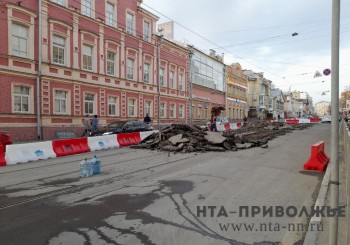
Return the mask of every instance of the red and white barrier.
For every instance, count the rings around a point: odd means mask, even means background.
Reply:
[[[5,152],[5,157],[7,165],[11,165],[19,163],[22,163],[30,161],[34,161],[51,158],[55,158],[57,156],[56,155],[52,147],[52,143],[51,141],[47,141],[45,142],[41,142],[22,144],[15,144],[7,145],[6,154]]]
[[[114,135],[109,135],[92,137],[88,137],[88,145],[91,151],[102,150],[112,148],[119,148],[120,146],[117,140],[117,135],[113,134]]]
[[[317,123],[319,122],[319,118],[308,118],[310,119],[303,118],[300,118],[296,119],[285,119],[284,122],[288,124],[293,124],[308,123]],[[281,122],[283,122],[282,120]]]
[[[46,159],[70,155],[99,150],[102,150],[110,148],[117,148],[134,144],[137,144],[150,135],[157,132],[157,130],[153,131],[141,132],[123,134],[100,136],[84,138],[77,138],[39,142],[35,143],[19,144],[7,145],[6,152],[5,153],[2,145],[0,145],[0,166],[14,165],[14,164]]]
[[[5,150],[3,145],[0,145],[0,167],[2,166],[6,166],[5,154]]]
[[[227,131],[236,130],[242,127],[244,123],[240,122],[236,123],[217,123],[217,131],[221,132],[223,131]]]
[[[153,130],[155,131],[150,131],[140,132],[140,137],[141,141],[145,139],[147,137],[155,133],[157,133],[160,131],[158,130]]]

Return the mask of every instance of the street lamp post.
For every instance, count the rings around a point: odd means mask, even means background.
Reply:
[[[190,120],[190,124],[193,124],[193,110],[192,112],[193,103],[192,86],[192,63],[193,51],[191,48],[189,51],[189,98],[190,106],[189,104]]]
[[[337,211],[339,204],[339,135],[339,68],[339,50],[340,28],[340,0],[332,0],[332,29],[331,52],[331,69],[332,73],[331,82],[331,161],[330,165],[331,169],[331,179],[330,184],[331,196],[330,200],[332,209]],[[331,218],[330,222],[329,239],[329,245],[336,245],[338,238],[338,211],[335,216]]]
[[[158,70],[157,68],[158,76],[158,104],[157,122],[159,133],[159,137],[161,137],[160,130],[160,99],[161,95],[160,86],[160,68],[161,70],[160,63],[160,58],[161,44],[163,40],[163,35],[160,35],[157,46],[157,50],[158,54],[157,53],[158,65]]]

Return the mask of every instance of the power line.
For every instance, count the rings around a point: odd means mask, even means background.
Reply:
[[[247,32],[261,30],[273,29],[277,29],[281,27],[285,27],[301,25],[310,24],[314,23],[327,22],[331,21],[331,18],[326,18],[328,19],[323,19],[311,21],[295,23],[294,24],[280,25],[270,26],[264,27],[260,27],[245,29],[232,30],[226,31],[214,32],[202,33],[203,35],[206,34],[219,34],[228,33]],[[343,19],[350,18],[350,16],[344,16],[340,19]]]
[[[199,34],[185,26],[180,23],[176,21],[164,14],[155,9],[144,3],[142,3],[142,4],[156,12],[165,17],[184,28],[185,29],[198,36],[203,39],[219,48],[220,48],[227,52],[232,54],[234,56],[243,60],[246,60],[243,58],[233,54],[228,50],[224,48],[223,48],[219,45],[205,37]],[[273,75],[273,76],[280,77],[280,76],[274,73],[256,65],[255,64],[248,61],[245,62],[249,63],[254,66],[260,69],[264,70],[269,73]]]

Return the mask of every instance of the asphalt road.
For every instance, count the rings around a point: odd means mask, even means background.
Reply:
[[[326,141],[325,149],[329,156],[330,149],[330,124],[320,124],[305,130],[296,131],[271,141],[267,149],[255,148],[236,152],[187,154],[171,154],[153,151],[125,148],[96,152],[102,161],[102,174],[87,178],[79,178],[79,162],[86,156],[91,157],[93,153],[53,159],[0,168],[0,244],[8,245],[75,244],[167,244],[281,244],[292,245],[302,241],[305,230],[293,228],[302,225],[307,226],[308,218],[304,216],[296,217],[269,215],[263,217],[262,212],[253,217],[252,213],[239,215],[240,210],[256,208],[271,207],[275,210],[278,205],[285,209],[290,206],[295,206],[299,210],[304,206],[309,207],[313,205],[323,174],[303,171],[303,165],[309,158],[311,145],[320,140]]]

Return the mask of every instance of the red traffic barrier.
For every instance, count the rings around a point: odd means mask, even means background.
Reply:
[[[326,169],[330,159],[329,158],[325,153],[324,150],[324,141],[320,141],[311,146],[311,155],[309,159],[304,165],[304,170],[316,170],[322,172],[324,172]]]
[[[52,141],[52,143],[53,149],[57,156],[57,157],[71,155],[87,152],[90,152],[90,149],[88,145],[88,141],[87,138],[73,138],[75,139],[60,140],[56,140]]]
[[[224,127],[226,131],[230,131],[231,129],[230,124],[229,123],[225,123],[224,126]]]
[[[5,149],[3,145],[0,145],[0,167],[2,166],[6,166],[5,153]]]
[[[286,118],[285,123],[290,124],[298,124],[299,122],[299,120],[297,119],[287,119]]]
[[[118,134],[117,137],[118,142],[121,147],[137,144],[139,144],[141,142],[140,133],[138,132],[134,132],[136,133],[132,133]]]
[[[319,122],[319,118],[310,118],[310,122],[312,123]]]

